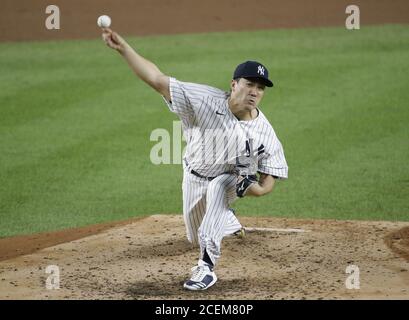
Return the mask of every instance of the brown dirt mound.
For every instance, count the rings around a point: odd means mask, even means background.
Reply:
[[[0,299],[369,299],[409,299],[409,263],[400,255],[401,251],[408,252],[408,223],[319,220],[303,220],[243,217],[239,220],[247,227],[300,228],[309,231],[302,233],[270,232],[251,232],[243,239],[228,237],[223,240],[222,257],[216,269],[219,280],[215,286],[204,292],[190,292],[182,289],[182,283],[189,275],[191,267],[197,262],[198,248],[192,248],[185,238],[185,229],[182,217],[161,215],[148,217],[129,224],[112,228],[91,236],[40,250],[34,253],[0,262]],[[57,265],[60,270],[60,290],[47,290],[45,286],[47,275],[44,269],[49,265]],[[345,282],[347,278],[346,267],[352,264],[358,266],[360,273],[360,289],[346,289]],[[392,250],[387,246],[387,239],[393,239]],[[397,245],[399,240],[399,252],[394,249]]]
[[[71,228],[57,231],[10,237],[0,238],[0,261],[6,260],[23,255],[30,254],[42,249],[64,243],[83,238],[106,230],[118,226],[122,226],[139,220],[142,218],[134,218],[124,221],[103,223],[77,228]]]
[[[52,3],[60,8],[61,20],[60,30],[47,30],[45,26],[46,13],[45,8],[51,3],[47,0],[2,0],[2,10],[0,10],[0,41],[47,40],[87,38],[98,38],[100,34],[99,29],[96,24],[97,17],[102,14],[109,14],[113,20],[112,27],[124,35],[140,35],[163,34],[249,30],[279,28],[312,27],[323,26],[344,26],[346,17],[345,8],[352,3],[348,0],[311,0],[307,2],[302,0],[283,1],[279,0],[210,0],[202,1],[180,0],[123,0],[119,1],[105,0],[53,0]],[[409,2],[405,0],[396,0],[392,2],[387,0],[354,0],[353,4],[358,5],[361,13],[361,25],[393,23],[409,23]]]

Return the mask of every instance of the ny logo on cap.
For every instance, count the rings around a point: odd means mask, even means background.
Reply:
[[[258,68],[257,73],[264,76],[264,74],[265,70],[263,66],[259,65]]]

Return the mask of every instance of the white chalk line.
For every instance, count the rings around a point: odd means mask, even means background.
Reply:
[[[270,228],[252,227],[244,227],[244,230],[247,232],[254,232],[258,231],[271,232],[275,232],[294,233],[299,233],[310,232],[310,230],[299,229],[291,228],[281,229],[283,228]]]

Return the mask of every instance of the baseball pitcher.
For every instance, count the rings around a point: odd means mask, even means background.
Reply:
[[[120,53],[137,76],[162,95],[169,109],[180,118],[187,145],[183,163],[184,174],[183,181],[183,214],[188,240],[201,248],[197,265],[192,268],[192,275],[184,284],[185,288],[191,290],[204,290],[214,285],[217,279],[214,269],[221,254],[221,241],[225,236],[243,233],[243,228],[234,212],[230,207],[233,201],[244,196],[262,196],[271,192],[277,179],[287,179],[288,169],[282,146],[269,122],[259,108],[259,104],[265,92],[265,88],[273,86],[266,67],[255,61],[246,61],[236,67],[230,85],[230,93],[210,86],[180,81],[161,72],[155,64],[140,55],[119,35],[108,28],[104,28],[102,36],[106,44]]]

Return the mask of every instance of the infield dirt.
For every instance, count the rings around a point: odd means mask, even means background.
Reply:
[[[37,252],[0,262],[0,299],[409,299],[409,268],[408,223],[349,221],[321,220],[302,220],[244,217],[240,219],[246,227],[299,228],[307,231],[302,233],[270,232],[250,232],[244,239],[230,237],[223,239],[222,256],[216,270],[219,280],[216,285],[205,292],[190,292],[183,289],[182,284],[190,274],[190,269],[197,261],[199,251],[186,241],[183,221],[181,215],[156,215],[141,219],[124,226],[120,226],[80,239],[44,249]],[[60,290],[46,290],[46,278],[50,275],[45,272],[47,265],[58,265],[60,274]],[[346,280],[351,275],[346,273],[346,268],[352,264],[359,268],[360,289],[346,289]]]
[[[48,30],[45,26],[45,20],[49,15],[45,13],[45,9],[51,3],[47,0],[2,0],[2,10],[0,10],[0,41],[50,40],[73,39],[91,39],[100,37],[100,30],[96,22],[99,15],[106,14],[112,18],[112,28],[123,35],[138,35],[136,36],[163,34],[236,31],[278,28],[294,28],[332,26],[344,27],[347,15],[345,11],[346,7],[352,3],[348,0],[312,0],[307,2],[300,0],[285,1],[275,0],[208,0],[204,1],[178,0],[123,0],[119,1],[103,0],[53,0],[52,4],[58,6],[60,10],[60,29]],[[376,24],[397,23],[409,23],[409,2],[405,0],[396,0],[392,2],[387,0],[354,0],[353,4],[359,6],[361,26]]]

